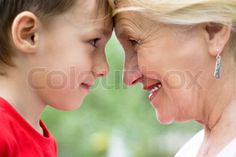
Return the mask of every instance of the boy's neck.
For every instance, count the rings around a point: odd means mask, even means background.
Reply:
[[[1,86],[0,92],[0,96],[7,100],[24,119],[36,130],[41,134],[43,134],[42,129],[39,124],[40,116],[43,111],[45,107],[45,106],[42,101],[41,102],[37,95],[27,84],[27,81],[26,81],[18,76],[12,76],[8,75],[6,76],[0,76],[0,88]]]

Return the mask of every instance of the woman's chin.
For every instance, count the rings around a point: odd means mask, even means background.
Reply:
[[[157,111],[156,113],[156,117],[158,121],[162,124],[167,125],[171,124],[175,121],[173,117],[172,116],[160,115]]]

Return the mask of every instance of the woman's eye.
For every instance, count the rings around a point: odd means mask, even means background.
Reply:
[[[97,48],[97,42],[101,39],[98,38],[96,38],[89,41],[89,42],[93,47]]]
[[[129,41],[132,47],[133,45],[133,47],[137,46],[138,42],[137,40],[133,39],[129,39]]]

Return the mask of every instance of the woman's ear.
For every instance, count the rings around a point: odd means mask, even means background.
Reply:
[[[210,55],[215,56],[216,56],[223,51],[224,48],[229,40],[231,34],[231,30],[232,28],[233,27],[220,24],[214,23],[210,23],[206,24],[204,29],[205,29],[207,35],[206,38],[208,39],[206,39],[208,43],[208,47]]]
[[[13,22],[11,30],[12,39],[14,44],[17,49],[24,53],[35,53],[37,48],[38,42],[38,38],[39,22],[38,18],[32,13],[27,11],[24,11],[17,15]]]

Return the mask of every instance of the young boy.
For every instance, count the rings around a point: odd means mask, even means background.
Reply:
[[[112,29],[112,23],[110,15],[110,10],[106,0],[6,0],[1,0],[0,3],[0,105],[0,157],[52,157],[57,156],[56,142],[44,124],[40,119],[40,115],[47,105],[63,110],[71,110],[79,108],[82,101],[97,77],[104,76],[108,73],[108,67],[105,56],[105,46],[111,35]]]

